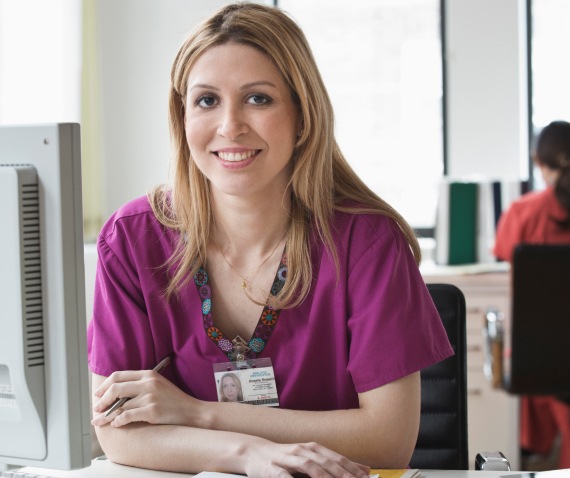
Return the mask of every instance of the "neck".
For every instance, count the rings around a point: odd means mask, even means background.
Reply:
[[[276,243],[283,238],[288,228],[291,203],[286,193],[287,200],[281,198],[277,201],[249,201],[244,198],[230,197],[222,200],[214,195],[212,202],[214,210],[215,223],[214,238],[217,243],[227,255],[235,256],[237,254],[255,256],[263,256],[273,249]]]
[[[277,201],[264,196],[255,202],[242,197],[212,195],[212,204],[215,220],[214,229],[211,241],[208,245],[208,261],[213,270],[217,270],[224,277],[239,277],[239,284],[246,298],[258,306],[265,306],[267,299],[267,292],[274,277],[277,264],[281,256],[290,220],[290,200],[286,201],[281,198]]]
[[[551,186],[555,184],[560,174],[560,170],[558,170],[552,169],[545,165],[539,165],[544,182],[545,181],[546,185]]]

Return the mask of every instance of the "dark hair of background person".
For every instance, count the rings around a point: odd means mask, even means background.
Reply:
[[[560,203],[567,212],[567,216],[565,220],[556,220],[560,227],[566,229],[570,229],[570,123],[563,121],[554,121],[542,129],[537,140],[535,154],[535,161],[545,166],[560,173],[554,185],[555,196]]]

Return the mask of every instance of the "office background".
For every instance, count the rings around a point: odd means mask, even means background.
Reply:
[[[570,2],[563,0],[353,0],[277,0],[300,23],[310,40],[336,109],[338,139],[350,163],[381,196],[393,203],[418,230],[429,234],[434,227],[438,184],[444,173],[454,178],[527,179],[529,172],[529,147],[533,132],[554,119],[570,119],[570,59],[566,53]],[[181,41],[195,24],[227,1],[223,0],[0,0],[0,124],[73,121],[82,124],[85,226],[86,240],[93,241],[102,222],[119,206],[167,179],[169,156],[167,101],[170,66]],[[465,278],[436,276],[431,281],[459,281],[470,302],[498,305],[508,313],[507,276]],[[478,362],[470,383],[483,404],[492,392],[484,384]],[[91,244],[86,247],[87,290],[93,290],[95,255]],[[498,415],[516,422],[516,407],[501,394]],[[502,442],[516,445],[516,428],[504,428]],[[480,338],[480,311],[473,314],[473,343]],[[472,420],[475,435],[485,437],[486,420]],[[487,408],[470,405],[473,416],[482,415]]]
[[[564,54],[563,26],[570,20],[570,8],[564,0],[429,0],[383,1],[360,0],[349,4],[336,0],[279,0],[279,4],[296,18],[307,33],[335,104],[339,142],[351,163],[378,193],[394,204],[418,230],[428,232],[434,227],[437,185],[444,172],[455,178],[527,179],[528,161],[531,103],[536,129],[552,119],[569,118],[569,61]],[[169,154],[167,99],[170,65],[180,43],[192,26],[226,1],[209,0],[0,0],[0,124],[64,121],[81,121],[84,160],[86,237],[92,241],[102,221],[123,203],[167,179]],[[533,56],[532,75],[529,60],[529,34],[538,49]],[[530,6],[534,17],[526,18]]]

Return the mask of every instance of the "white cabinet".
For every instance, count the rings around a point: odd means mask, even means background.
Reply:
[[[470,467],[473,467],[476,454],[481,451],[502,451],[511,463],[512,470],[520,469],[519,444],[519,422],[518,399],[501,390],[494,389],[491,384],[485,377],[483,370],[484,356],[484,340],[482,332],[485,314],[489,307],[493,307],[504,313],[505,319],[505,336],[509,336],[510,303],[509,274],[505,265],[497,265],[496,272],[473,272],[481,269],[465,267],[440,267],[428,264],[421,269],[426,283],[446,283],[455,285],[463,292],[466,301],[467,319],[467,366],[468,406],[468,440]]]

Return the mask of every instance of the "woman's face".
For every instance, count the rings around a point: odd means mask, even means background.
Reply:
[[[192,157],[201,171],[211,182],[213,194],[252,197],[268,201],[273,194],[281,200],[291,174],[289,166],[297,134],[301,124],[299,107],[292,101],[290,89],[270,59],[253,47],[235,43],[229,43],[211,48],[198,58],[189,75],[186,99],[185,122],[186,137]]]
[[[227,400],[233,402],[238,400],[238,387],[234,379],[229,376],[225,376],[222,381],[222,390],[224,395]]]

